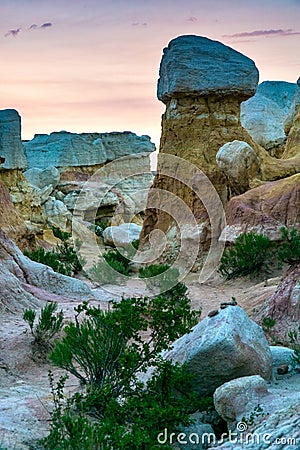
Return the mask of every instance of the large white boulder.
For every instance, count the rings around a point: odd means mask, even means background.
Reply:
[[[188,371],[193,377],[193,390],[199,395],[211,395],[217,387],[235,378],[253,375],[259,375],[268,381],[272,375],[272,358],[268,343],[262,329],[253,321],[249,318],[244,310],[237,306],[229,306],[212,317],[207,317],[194,327],[190,333],[183,336],[174,342],[172,350],[165,353],[164,357],[178,363],[185,363]]]
[[[125,223],[118,226],[111,226],[106,228],[103,233],[104,242],[105,244],[117,247],[126,247],[134,241],[139,239],[140,234],[142,227],[134,223]]]
[[[216,160],[218,165],[228,178],[231,184],[234,189],[235,193],[240,194],[249,189],[249,181],[258,173],[260,166],[260,161],[256,153],[248,143],[241,141],[236,140],[227,143],[220,148],[216,155]]]
[[[60,177],[60,173],[58,169],[53,166],[50,166],[44,169],[32,168],[27,170],[23,174],[27,180],[31,185],[36,187],[40,189],[43,189],[51,184],[54,190],[59,183]]]

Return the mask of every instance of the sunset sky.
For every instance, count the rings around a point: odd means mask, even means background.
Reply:
[[[150,135],[155,143],[159,142],[160,128],[160,117],[165,107],[156,99],[156,84],[162,51],[171,39],[183,34],[197,34],[221,41],[243,53],[254,60],[260,72],[260,80],[281,80],[296,82],[300,74],[300,0],[88,0],[0,0],[0,44],[1,52],[0,93],[0,109],[11,108],[17,109],[22,117],[22,139],[31,139],[35,133],[45,133],[62,130],[78,132],[96,131],[100,132],[129,130],[137,133]]]

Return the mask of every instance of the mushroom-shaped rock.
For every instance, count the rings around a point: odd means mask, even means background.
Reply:
[[[253,149],[248,143],[241,141],[236,140],[227,143],[221,147],[216,156],[216,160],[218,165],[228,178],[233,189],[236,194],[240,194],[249,189],[249,181],[258,173],[260,166],[260,162],[255,151]]]
[[[237,95],[246,99],[253,95],[255,92],[258,81],[258,71],[253,61],[235,50],[219,42],[204,37],[192,35],[185,35],[173,39],[166,48],[161,62],[158,85],[158,98],[166,104],[170,98],[177,96],[206,96],[211,94],[224,96],[225,95]]]

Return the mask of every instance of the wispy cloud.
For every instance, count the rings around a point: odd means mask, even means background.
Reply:
[[[28,27],[26,31],[33,31],[39,29],[43,29],[48,28],[53,26],[54,25],[50,22],[46,22],[39,26],[37,24],[33,24]],[[20,28],[16,28],[18,29],[13,29],[6,32],[4,36],[7,37],[14,37],[18,36],[22,29]]]
[[[130,25],[136,27],[142,26],[143,27],[147,27],[148,23],[147,25],[147,22],[139,23],[141,22],[135,22]]]
[[[263,36],[267,37],[276,36],[282,36],[299,35],[300,31],[295,31],[292,29],[270,29],[268,30],[256,30],[249,32],[245,32],[237,33],[229,35],[224,35],[221,37],[226,38],[237,38],[254,37]]]
[[[20,33],[21,29],[22,28],[16,28],[18,29],[13,29],[6,32],[4,36],[7,37],[11,36],[14,37],[15,37]]]
[[[193,16],[192,16],[188,18],[187,21],[188,22],[193,23],[198,21],[197,17]]]
[[[40,27],[41,28],[48,28],[53,26],[54,25],[50,22],[45,22],[47,23],[43,23]]]

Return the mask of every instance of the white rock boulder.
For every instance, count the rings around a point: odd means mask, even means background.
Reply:
[[[213,396],[215,408],[218,413],[228,424],[230,428],[235,428],[235,423],[245,417],[253,411],[256,411],[258,416],[260,410],[258,405],[260,405],[263,397],[268,395],[268,386],[266,381],[262,377],[255,375],[256,376],[241,377],[228,382],[217,388]]]
[[[285,121],[287,117],[295,94],[297,89],[297,84],[280,81],[265,81],[259,85],[254,96],[241,104],[241,124],[248,132],[254,141],[266,149],[270,150],[284,143],[286,139],[284,128]]]
[[[241,141],[236,140],[227,143],[220,148],[216,156],[216,160],[218,165],[228,178],[236,194],[240,194],[249,189],[249,182],[259,171],[260,165],[260,161],[256,153],[248,143]]]
[[[134,223],[125,223],[118,226],[111,226],[106,228],[103,233],[104,243],[107,245],[124,248],[133,242],[133,241],[138,240],[142,229],[142,227]]]
[[[186,363],[188,372],[193,376],[193,390],[199,395],[211,395],[217,387],[235,378],[253,375],[259,375],[268,381],[272,375],[272,358],[267,340],[261,328],[249,318],[244,310],[237,306],[229,306],[212,317],[207,317],[194,327],[191,333],[185,335],[174,342],[172,350],[165,353],[164,357],[178,363]]]
[[[32,168],[27,170],[23,174],[27,180],[31,185],[36,187],[40,189],[43,189],[51,184],[54,190],[59,183],[60,177],[60,173],[58,169],[53,166],[50,166],[44,169]]]

